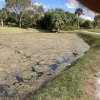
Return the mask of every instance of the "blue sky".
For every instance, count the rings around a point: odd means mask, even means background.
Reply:
[[[80,7],[83,8],[85,15],[82,15],[81,17],[88,20],[93,20],[95,15],[96,14],[92,11],[88,9],[84,6],[75,0],[37,0],[33,1],[37,3],[35,4],[42,4],[47,11],[47,9],[56,8],[61,8],[65,10],[66,11],[73,12],[74,13],[77,7],[78,8]]]
[[[66,11],[73,12],[74,13],[76,8],[80,8],[79,7],[83,8],[85,15],[82,15],[81,17],[89,20],[93,20],[93,18],[95,14],[95,13],[91,11],[85,7],[80,4],[80,3],[75,0],[31,0],[34,2],[38,5],[43,5],[45,9],[46,10],[54,8],[61,8],[65,10]],[[6,0],[0,0],[0,8],[1,8],[5,5],[4,1]]]
[[[36,2],[44,5],[46,10],[48,9],[55,8],[61,8],[65,10],[66,11],[74,12],[76,10],[74,9],[70,9],[69,6],[68,8],[66,4],[70,1],[68,0],[33,0]]]
[[[6,0],[0,0],[0,8],[2,8],[3,7],[5,3],[3,2]]]

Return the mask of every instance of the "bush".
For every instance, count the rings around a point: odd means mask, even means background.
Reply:
[[[92,24],[91,21],[87,20],[83,23],[83,28],[87,29],[91,29],[92,28]]]
[[[43,16],[39,22],[39,27],[45,29],[52,31],[58,32],[60,30],[64,29],[64,27],[66,19],[66,14],[64,13],[65,12],[58,9],[54,10],[51,10],[45,13],[44,18]]]
[[[77,27],[69,26],[68,25],[65,29],[66,31],[70,31],[68,30],[72,31],[77,29]]]

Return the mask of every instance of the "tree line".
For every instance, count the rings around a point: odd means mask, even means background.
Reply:
[[[79,30],[80,28],[87,29],[95,28],[99,29],[100,27],[100,15],[98,14],[94,17],[94,21],[91,21],[80,18],[81,15],[84,14],[83,9],[79,8],[76,9],[75,13],[73,13],[67,12],[62,9],[50,9],[47,11],[45,11],[43,6],[41,5],[37,5],[30,0],[5,0],[6,5],[5,6],[4,8],[0,9],[0,16],[1,26],[10,26],[26,28],[39,28],[48,30],[58,32],[56,31],[63,30],[74,30],[78,29]]]

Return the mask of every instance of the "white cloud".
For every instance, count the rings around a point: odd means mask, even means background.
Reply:
[[[94,21],[93,20],[90,16],[82,15],[81,14],[81,18],[88,20]]]
[[[35,2],[34,4],[38,6],[42,5],[46,10],[48,7],[49,9],[50,5],[46,5],[42,3]]]
[[[36,2],[32,3],[30,7],[27,8],[33,10],[34,10],[38,11],[37,10],[39,6],[43,6],[44,9],[47,9],[51,6],[47,5],[46,5],[42,3],[41,3]]]
[[[79,5],[79,3],[75,0],[67,0],[69,1],[65,4],[67,8],[74,9],[78,7]]]
[[[68,1],[65,5],[66,7],[71,9],[82,8],[85,14],[80,16],[82,17],[80,18],[84,18],[84,19],[93,21],[95,14],[94,12],[83,6],[78,2],[75,0],[68,0]]]
[[[94,20],[95,12],[94,12],[89,9],[85,7],[83,7],[83,10],[85,14],[80,16],[82,17],[80,18],[82,18],[93,21]]]

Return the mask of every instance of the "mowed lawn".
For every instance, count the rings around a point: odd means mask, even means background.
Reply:
[[[28,29],[14,27],[0,27],[0,34],[9,34],[22,33],[35,32],[41,32],[39,31],[44,32],[45,32],[45,31],[41,29],[37,29],[27,28]]]
[[[60,75],[50,82],[44,86],[44,88],[38,92],[37,93],[35,96],[31,96],[31,100],[95,100],[95,91],[94,84],[95,84],[94,80],[96,76],[96,73],[99,71],[100,67],[100,36],[98,35],[87,34],[83,33],[79,33],[78,35],[84,39],[91,47],[89,51],[81,58],[72,65],[71,68],[70,68],[66,70]]]
[[[100,33],[100,29],[91,29],[88,31],[93,32],[95,32]]]

